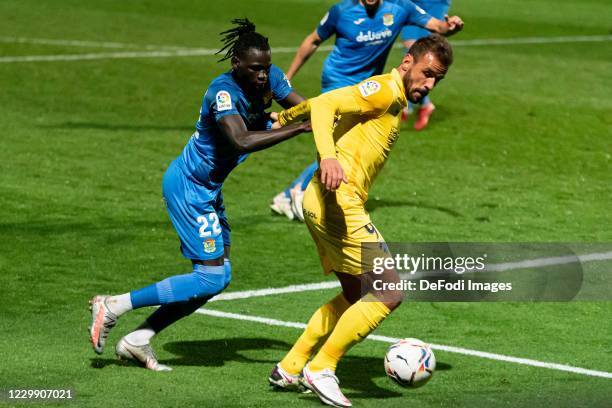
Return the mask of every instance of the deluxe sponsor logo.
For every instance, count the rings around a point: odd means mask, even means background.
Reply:
[[[360,31],[358,36],[356,37],[356,41],[360,43],[381,40],[393,37],[393,32],[388,28],[381,31],[373,32],[369,30],[365,33]]]

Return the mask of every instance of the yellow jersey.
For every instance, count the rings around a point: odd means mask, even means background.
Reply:
[[[342,88],[328,92],[282,112],[279,116],[279,121],[282,126],[310,117],[319,160],[336,157],[344,170],[348,183],[342,183],[337,192],[359,198],[364,203],[367,199],[369,189],[377,175],[384,165],[394,143],[398,138],[401,111],[407,104],[402,78],[397,70],[393,69],[389,74],[374,76],[356,85]]]

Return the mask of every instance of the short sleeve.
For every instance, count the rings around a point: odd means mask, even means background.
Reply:
[[[406,20],[404,21],[404,25],[414,25],[419,26],[425,28],[430,19],[434,18],[423,9],[411,1],[409,0],[401,0],[400,4],[406,12]]]
[[[231,86],[223,85],[219,85],[208,89],[204,97],[204,102],[203,110],[208,107],[208,110],[213,116],[217,123],[222,117],[229,115],[240,115],[237,106],[238,98]]]
[[[293,90],[290,82],[283,71],[275,65],[272,65],[270,69],[270,88],[273,93],[273,97],[277,102],[285,99]]]
[[[336,33],[336,28],[340,13],[339,12],[338,5],[334,5],[336,6],[331,7],[328,12],[324,15],[319,24],[316,31],[320,38],[324,41]]]

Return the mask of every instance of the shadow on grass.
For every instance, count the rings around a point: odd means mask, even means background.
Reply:
[[[421,201],[413,201],[381,200],[372,199],[366,203],[366,209],[370,212],[374,212],[377,208],[392,207],[413,207],[417,208],[433,210],[441,212],[449,215],[455,217],[462,217],[462,214],[450,208],[435,205],[426,203]]]
[[[287,342],[265,338],[239,338],[232,338],[196,341],[182,341],[166,343],[162,348],[175,355],[174,358],[160,360],[161,363],[176,367],[183,366],[221,367],[227,362],[255,363],[266,364],[270,370],[279,361],[275,358],[262,358],[248,357],[243,353],[253,351],[266,354],[273,350],[278,351],[274,355],[282,354],[290,349],[291,345]],[[341,379],[343,388],[347,397],[367,399],[380,398],[395,398],[403,395],[400,388],[389,381],[389,388],[379,387],[374,380],[385,376],[382,357],[347,356],[341,362],[338,369],[338,375]],[[90,365],[94,368],[102,368],[115,365],[122,365],[126,363],[113,359],[93,358]],[[450,370],[452,366],[438,361],[436,370]],[[302,394],[300,398],[317,400],[317,396],[310,394]],[[261,373],[264,377],[268,375],[268,371]]]
[[[176,358],[164,360],[163,363],[172,366],[222,366],[228,361],[263,363],[268,364],[270,371],[278,359],[246,357],[242,352],[249,351],[267,351],[274,350],[284,353],[290,349],[291,344],[283,341],[261,338],[228,338],[203,341],[174,342],[164,345],[165,350],[178,356]],[[346,356],[338,367],[338,374],[348,397],[369,398],[386,398],[403,396],[401,392],[379,387],[373,380],[385,376],[382,357]],[[437,370],[449,370],[452,366],[438,361]],[[302,398],[318,398],[312,395],[303,395]],[[265,371],[264,376],[269,373]]]

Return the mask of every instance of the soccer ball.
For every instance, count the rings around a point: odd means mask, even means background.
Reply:
[[[385,370],[388,376],[402,386],[415,388],[422,386],[427,383],[432,376],[436,366],[436,360],[434,354],[429,345],[420,340],[412,338],[406,338],[390,346],[385,357],[384,364]]]

